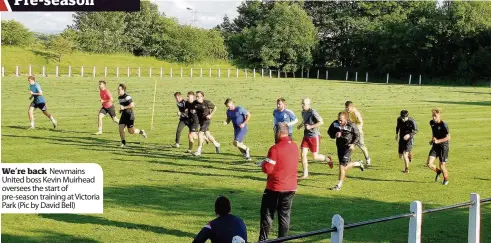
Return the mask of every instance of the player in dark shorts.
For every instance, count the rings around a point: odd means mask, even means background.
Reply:
[[[397,118],[396,133],[395,139],[398,141],[398,149],[399,157],[403,160],[405,165],[405,169],[402,173],[409,173],[409,165],[412,159],[411,152],[414,142],[414,136],[417,134],[418,130],[417,124],[413,118],[409,117],[409,114],[407,110],[402,110],[400,113],[400,117]]]
[[[442,185],[448,185],[448,171],[446,165],[448,159],[449,147],[449,143],[450,137],[448,125],[441,118],[441,109],[432,109],[432,121],[431,119],[430,124],[432,131],[432,140],[429,142],[432,147],[430,151],[427,162],[427,166],[431,169],[436,172],[435,182],[438,182],[439,176],[443,173],[444,179]],[[434,160],[438,157],[440,161],[438,169],[434,164]]]
[[[105,115],[109,114],[113,121],[117,124],[119,123],[119,120],[116,115],[115,108],[113,104],[113,98],[111,93],[107,88],[107,86],[106,81],[102,80],[100,82],[99,80],[100,97],[100,101],[102,106],[99,111],[98,118],[98,132],[94,135],[98,135],[102,134],[102,119]]]
[[[348,115],[347,112],[340,112],[338,115],[338,120],[335,120],[330,126],[328,130],[328,134],[330,138],[336,139],[336,143],[337,151],[339,162],[339,182],[333,187],[329,189],[334,190],[340,190],[347,171],[351,168],[355,167],[359,167],[362,172],[365,169],[361,160],[355,162],[351,162],[351,154],[354,149],[356,145],[359,141],[360,135],[356,124],[352,123],[347,120]]]
[[[205,141],[205,137],[214,144],[216,149],[216,153],[220,153],[220,145],[210,133],[209,128],[213,114],[216,112],[217,108],[211,101],[204,99],[204,93],[201,91],[196,91],[196,97],[197,99],[195,103],[196,112],[198,117],[200,128],[198,135],[199,137],[199,145],[197,151],[193,154],[196,156],[200,156],[201,154],[203,144]]]
[[[118,101],[119,99],[121,117],[119,121],[119,128],[121,140],[122,142],[121,147],[126,147],[125,132],[125,128],[127,127],[129,133],[132,134],[136,133],[141,135],[145,138],[147,138],[147,135],[144,130],[139,129],[134,127],[135,116],[133,109],[135,105],[130,95],[126,93],[126,88],[127,88],[125,84],[120,84],[118,87],[118,96],[119,94]]]
[[[33,100],[30,104],[28,110],[28,115],[30,123],[30,128],[28,129],[33,129],[35,128],[34,121],[34,110],[38,108],[42,111],[45,116],[49,118],[52,123],[54,128],[58,127],[57,126],[57,122],[52,115],[48,112],[45,97],[44,99],[43,93],[40,86],[36,81],[34,76],[29,76],[28,78],[30,95],[29,100],[33,99]]]
[[[173,147],[179,148],[180,144],[180,139],[182,130],[187,126],[189,127],[189,120],[190,120],[186,111],[186,102],[183,98],[181,93],[177,91],[174,95],[174,97],[176,101],[176,105],[178,109],[177,116],[179,117],[179,121],[176,132],[175,145],[174,143]]]

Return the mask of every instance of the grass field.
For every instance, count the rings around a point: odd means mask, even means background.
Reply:
[[[145,140],[139,136],[128,136],[128,149],[120,149],[117,128],[108,118],[104,119],[104,134],[99,136],[92,135],[97,129],[96,115],[99,108],[97,80],[89,78],[56,79],[46,78],[39,80],[44,92],[50,110],[58,121],[59,127],[53,131],[50,123],[39,111],[35,113],[37,130],[27,130],[28,82],[23,78],[3,78],[2,86],[2,162],[96,162],[104,169],[104,215],[2,215],[2,242],[38,241],[46,242],[191,242],[196,233],[210,220],[214,218],[213,207],[215,198],[220,194],[231,198],[233,213],[244,219],[248,228],[249,241],[254,242],[258,239],[260,202],[267,178],[254,163],[263,159],[273,142],[272,115],[276,99],[281,96],[286,98],[291,109],[300,115],[300,99],[306,95],[312,98],[313,106],[330,125],[347,100],[353,100],[365,119],[365,139],[374,166],[362,172],[355,170],[350,171],[341,191],[334,192],[326,189],[337,182],[337,169],[330,170],[325,164],[311,163],[311,179],[301,181],[293,203],[290,235],[330,227],[333,214],[341,214],[348,223],[409,212],[410,201],[421,200],[425,209],[467,201],[471,192],[478,192],[483,198],[491,196],[491,127],[491,90],[487,88],[465,88],[368,84],[316,80],[274,79],[158,79],[155,128],[150,132],[154,79],[136,78],[109,81],[109,87],[114,93],[118,82],[125,82],[136,104],[136,127],[146,129],[150,138]],[[216,155],[212,146],[205,146],[203,157],[196,158],[185,155],[185,148],[175,149],[169,147],[173,142],[177,121],[175,104],[172,95],[175,91],[185,92],[189,90],[203,90],[207,98],[220,106],[210,129],[222,145],[222,154]],[[443,107],[443,118],[449,125],[452,137],[449,161],[450,184],[446,186],[433,182],[434,173],[424,166],[429,149],[431,108]],[[468,218],[467,208],[424,215],[422,242],[466,242]],[[250,148],[255,162],[244,162],[232,145],[233,129],[222,125],[225,114],[223,102],[226,97],[233,97],[238,105],[244,106],[253,114],[245,142]],[[414,159],[409,175],[402,174],[403,164],[397,157],[397,144],[394,140],[396,119],[401,109],[407,109],[418,123],[420,131],[415,140]],[[345,242],[407,242],[408,218],[345,231]],[[482,242],[491,242],[491,205],[482,206]],[[334,142],[326,137],[327,123],[322,128],[321,153],[332,153],[336,150]],[[295,241],[300,242],[328,242],[329,234]],[[294,138],[298,144],[301,139],[301,131],[294,131]],[[354,159],[362,158],[361,150],[355,150]],[[183,144],[188,141],[183,134]]]

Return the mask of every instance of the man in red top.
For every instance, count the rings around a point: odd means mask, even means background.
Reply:
[[[100,82],[99,80],[100,97],[100,101],[102,105],[102,106],[99,111],[98,118],[98,132],[94,135],[98,135],[102,134],[102,118],[107,114],[109,114],[114,122],[117,124],[119,123],[119,119],[116,116],[115,109],[113,104],[113,100],[112,96],[110,92],[106,87],[106,82],[102,79]]]
[[[282,237],[287,235],[289,229],[290,219],[290,212],[294,195],[297,189],[297,173],[299,153],[296,145],[289,137],[289,129],[288,124],[283,122],[278,124],[277,137],[279,137],[278,142],[269,149],[267,158],[263,160],[260,164],[264,173],[268,174],[267,181],[267,185],[262,197],[261,208],[260,234],[259,241],[266,240],[272,225],[275,211],[278,211],[278,223],[279,221],[278,237]]]

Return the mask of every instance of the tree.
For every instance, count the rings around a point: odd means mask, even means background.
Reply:
[[[34,41],[34,36],[32,32],[31,32],[19,22],[12,20],[8,20],[6,21],[2,20],[1,33],[1,40],[3,45],[26,46],[30,44]]]
[[[144,55],[150,55],[150,51],[147,47],[152,45],[152,43],[149,43],[152,34],[156,32],[156,25],[158,20],[160,16],[157,5],[148,1],[140,1],[140,11],[136,12],[127,13],[125,17],[126,28],[124,32],[123,45],[125,50],[127,50],[135,55],[139,56]]]
[[[74,43],[71,41],[65,38],[60,35],[59,35],[52,38],[51,39],[46,47],[56,54],[57,58],[58,58],[58,62],[61,62],[63,54],[64,55],[69,54],[73,52]]]

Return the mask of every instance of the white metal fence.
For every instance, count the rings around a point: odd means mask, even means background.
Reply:
[[[283,242],[322,234],[331,233],[331,243],[339,243],[343,242],[343,235],[346,230],[372,224],[390,221],[403,218],[409,218],[408,235],[408,243],[421,243],[421,231],[423,219],[423,214],[433,213],[453,209],[465,207],[469,207],[468,239],[468,243],[480,243],[481,209],[481,203],[491,203],[491,198],[481,199],[478,193],[470,193],[470,201],[453,205],[433,209],[423,210],[421,201],[413,201],[410,205],[410,212],[404,214],[360,222],[355,223],[345,224],[343,218],[337,214],[332,217],[332,223],[331,228],[314,231],[302,234],[289,236],[271,240],[261,241],[261,243],[272,243]]]

